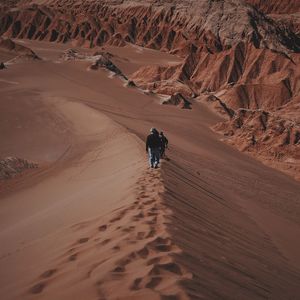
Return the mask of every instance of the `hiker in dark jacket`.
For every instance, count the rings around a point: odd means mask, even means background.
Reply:
[[[157,168],[159,163],[160,158],[161,144],[161,140],[159,134],[159,133],[155,128],[151,128],[150,133],[147,138],[146,143],[146,152],[148,153],[149,159],[149,164],[151,168]]]
[[[168,140],[162,131],[160,133],[161,144],[161,148],[160,157],[163,158],[165,157],[165,149],[168,148]]]

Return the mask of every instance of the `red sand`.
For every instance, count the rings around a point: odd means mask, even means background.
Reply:
[[[160,105],[161,99],[152,95],[146,95],[136,88],[126,88],[120,78],[109,78],[107,70],[87,71],[88,61],[60,61],[59,57],[68,46],[25,41],[43,61],[14,64],[1,74],[0,128],[3,139],[0,146],[0,156],[19,156],[39,163],[45,167],[20,178],[1,193],[0,210],[0,277],[1,299],[245,299],[296,299],[300,292],[300,264],[298,236],[300,232],[299,183],[281,173],[264,165],[224,144],[209,128],[222,119],[200,103],[192,102],[192,110],[183,110],[167,105]],[[144,142],[151,126],[164,130],[170,142],[167,158],[159,170],[148,170]],[[119,55],[119,61],[114,61],[126,76],[130,76],[138,64],[154,60],[158,63],[175,60],[173,56],[145,49],[141,57],[133,47],[105,49]]]

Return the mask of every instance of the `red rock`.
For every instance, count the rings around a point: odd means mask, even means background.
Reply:
[[[5,51],[16,54],[14,55],[19,57],[17,58],[36,59],[40,59],[32,50],[27,47],[26,47],[15,42],[8,38],[1,38],[0,36],[0,49],[3,51]]]
[[[184,96],[179,93],[175,93],[168,99],[162,102],[162,104],[167,105],[172,105],[180,107],[178,108],[187,109],[191,109],[191,102],[187,100]]]

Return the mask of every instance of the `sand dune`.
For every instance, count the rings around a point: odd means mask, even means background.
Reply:
[[[244,299],[296,299],[300,293],[299,224],[299,183],[284,174],[268,167],[222,143],[210,127],[223,119],[192,98],[192,110],[182,110],[172,106],[160,104],[161,100],[155,95],[146,95],[138,89],[126,88],[118,77],[110,78],[105,70],[88,72],[89,61],[56,61],[70,45],[58,45],[25,41],[44,60],[30,64],[30,75],[27,63],[16,64],[1,74],[1,126],[5,139],[0,148],[1,156],[8,153],[38,162],[42,167],[30,176],[21,176],[11,188],[1,191],[0,212],[0,286],[2,299]],[[144,141],[151,126],[164,130],[170,141],[170,148],[160,170],[148,170]],[[128,77],[145,61],[174,61],[174,56],[144,49],[141,57],[134,47],[127,47],[113,63]]]

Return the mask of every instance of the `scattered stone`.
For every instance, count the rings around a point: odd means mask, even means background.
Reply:
[[[1,159],[0,162],[0,180],[3,179],[8,179],[13,177],[25,170],[30,169],[37,168],[38,164],[30,162],[27,161],[27,160],[15,157],[7,157],[9,158]]]
[[[136,83],[135,85],[134,81],[130,80],[128,80],[126,86],[129,87],[136,87]]]
[[[116,75],[121,77],[126,80],[128,80],[127,78],[122,72],[116,65],[112,63],[112,61],[107,58],[108,57],[101,55],[96,56],[98,57],[97,59],[90,67],[91,70],[98,70],[99,68],[103,68],[108,70],[112,72]]]

